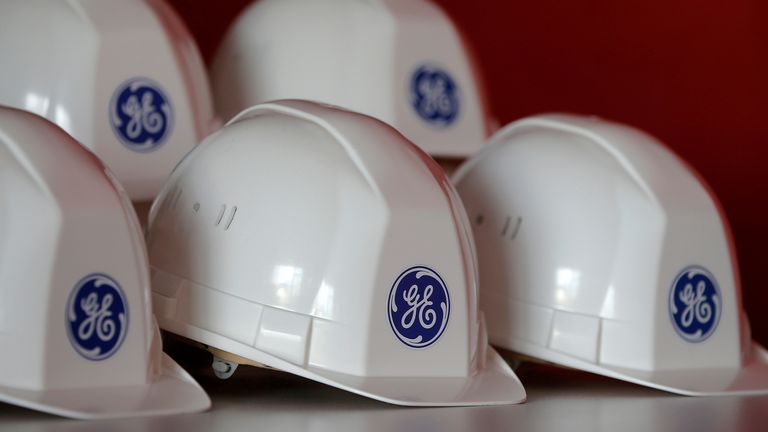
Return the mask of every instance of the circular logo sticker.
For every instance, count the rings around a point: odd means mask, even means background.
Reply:
[[[110,102],[110,120],[115,134],[126,147],[137,152],[150,152],[159,148],[170,134],[173,123],[173,111],[170,100],[159,85],[147,79],[135,78],[122,83],[115,91]]]
[[[686,268],[677,276],[672,285],[669,296],[669,306],[670,316],[673,326],[679,335],[688,342],[700,342],[706,340],[715,330],[718,324],[722,306],[722,299],[714,276],[705,268],[698,266],[691,266]]]
[[[434,343],[442,334],[446,327],[450,312],[450,304],[449,295],[445,284],[442,279],[435,271],[423,266],[416,266],[408,269],[401,274],[394,283],[389,294],[388,309],[389,322],[397,338],[405,344],[413,348],[424,348]]]
[[[418,115],[425,121],[435,126],[444,127],[451,125],[459,115],[459,105],[458,86],[450,75],[445,71],[437,67],[429,66],[421,66],[413,73],[410,88],[411,103]]]
[[[87,359],[96,361],[108,358],[117,351],[125,338],[127,332],[128,318],[127,302],[121,289],[115,280],[104,274],[92,274],[80,280],[70,294],[67,305],[66,318],[66,326],[71,343],[77,352]]]

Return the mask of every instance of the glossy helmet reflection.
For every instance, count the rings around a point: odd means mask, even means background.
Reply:
[[[100,1],[6,0],[0,6],[0,55],[4,58],[0,83],[0,103],[33,112],[57,124],[100,157],[113,171],[135,201],[152,200],[176,163],[216,126],[205,69],[193,39],[172,9],[161,0],[104,0]]]
[[[148,239],[156,311],[161,328],[210,347],[218,358],[213,365],[224,378],[239,363],[259,364],[289,372],[382,401],[404,405],[473,405],[523,402],[526,393],[512,371],[488,345],[483,323],[477,308],[474,250],[464,210],[449,182],[434,161],[385,124],[362,115],[309,102],[285,101],[254,106],[241,114],[195,149],[176,169],[151,209]]]
[[[147,256],[136,216],[126,195],[97,158],[55,125],[33,114],[9,108],[0,108],[0,259],[0,342],[6,355],[0,356],[0,401],[68,417],[88,419],[202,411],[210,406],[210,401],[202,389],[175,363],[162,353],[160,335],[151,313]]]
[[[459,169],[454,179],[471,219],[478,250],[481,290],[481,306],[486,312],[491,343],[528,356],[677,393],[691,395],[768,393],[768,357],[765,350],[752,342],[742,304],[736,260],[727,222],[714,196],[700,177],[683,161],[657,140],[631,127],[592,118],[563,115],[548,115],[528,118],[509,125],[494,136],[488,146]]]
[[[211,76],[215,102],[219,114],[227,119],[253,104],[280,99],[306,99],[335,105],[375,117],[393,126],[432,156],[464,157],[474,153],[486,139],[490,125],[477,74],[460,34],[446,14],[430,0],[259,0],[251,4],[237,19],[225,37],[211,65]]]

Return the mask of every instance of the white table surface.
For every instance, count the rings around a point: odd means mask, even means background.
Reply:
[[[438,432],[443,431],[633,431],[755,431],[768,432],[768,397],[724,397],[696,398],[679,396],[585,373],[542,365],[525,364],[517,371],[528,392],[527,404],[498,407],[446,408],[407,408],[388,405],[284,373],[243,366],[227,381],[217,380],[208,367],[209,355],[202,351],[182,350],[185,367],[195,375],[211,396],[214,407],[207,413],[174,416],[85,422],[60,418],[0,403],[0,431],[37,432],[49,431],[76,432],[106,431],[115,432],[144,430],[153,431],[290,431],[337,432],[357,430]]]

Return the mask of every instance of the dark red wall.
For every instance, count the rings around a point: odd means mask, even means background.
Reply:
[[[756,340],[768,344],[768,296],[761,273],[768,251],[768,171],[764,163],[768,155],[768,122],[764,117],[768,107],[768,3],[757,0],[706,1],[592,0],[472,1],[460,0],[438,0],[461,28],[476,53],[485,79],[492,109],[502,124],[526,115],[547,111],[589,113],[632,124],[659,137],[700,171],[720,198],[732,225],[740,261],[745,303]],[[211,1],[203,0],[171,0],[194,34],[205,57],[208,61],[228,25],[251,0]]]

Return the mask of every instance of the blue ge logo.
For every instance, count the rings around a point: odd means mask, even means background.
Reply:
[[[452,124],[459,114],[459,100],[457,84],[447,72],[439,68],[431,66],[421,66],[414,72],[411,80],[410,91],[411,102],[414,109],[423,120],[436,126],[444,127]]]
[[[388,306],[389,322],[395,334],[400,341],[413,348],[424,348],[434,343],[442,334],[447,324],[450,312],[450,302],[448,292],[445,284],[441,278],[435,271],[423,266],[415,266],[404,271],[395,281],[390,292]]]
[[[70,294],[67,306],[66,317],[66,326],[71,343],[77,352],[87,359],[96,361],[105,359],[116,353],[126,336],[128,323],[128,316],[127,303],[121,289],[116,281],[104,274],[92,274],[80,280]]]
[[[171,132],[173,121],[173,110],[169,99],[159,85],[147,79],[135,78],[125,82],[119,86],[113,95],[110,104],[110,118],[113,129],[116,135],[127,148],[137,152],[151,152],[160,147]]]
[[[708,338],[715,330],[719,321],[722,305],[722,299],[714,276],[705,268],[698,266],[691,266],[686,268],[677,276],[672,285],[669,296],[669,306],[671,321],[678,334],[688,342],[701,342]]]

